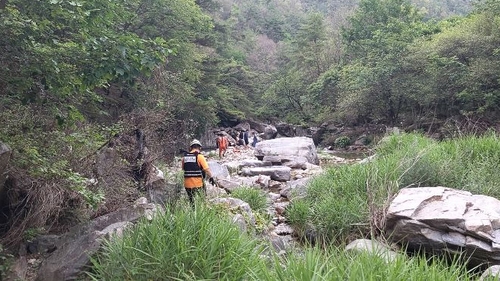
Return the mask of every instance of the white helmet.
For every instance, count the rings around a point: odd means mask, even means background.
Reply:
[[[199,140],[195,139],[192,141],[191,140],[190,147],[191,147],[195,145],[199,145],[201,148],[202,146]]]

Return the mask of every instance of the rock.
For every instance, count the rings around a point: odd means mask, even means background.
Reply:
[[[284,137],[295,137],[296,135],[296,127],[293,125],[285,123],[280,123],[276,125],[276,127],[278,134]]]
[[[276,138],[276,137],[278,133],[276,127],[272,125],[267,125],[264,130],[264,131],[261,136],[264,140],[268,140]]]
[[[236,211],[238,213],[242,214],[246,221],[248,225],[255,226],[256,220],[251,208],[249,204],[240,199],[228,197],[224,197],[226,198],[215,198],[210,200],[211,203],[224,205],[232,211]]]
[[[392,241],[399,243],[407,244],[409,249],[420,249],[435,253],[463,253],[470,258],[471,264],[479,263],[500,264],[500,201],[492,197],[481,195],[474,195],[468,192],[445,187],[421,187],[419,188],[405,188],[400,190],[390,204],[386,216],[386,236]]]
[[[153,205],[146,202],[144,198],[139,198],[133,207],[123,208],[116,211],[97,218],[88,223],[75,226],[57,240],[56,249],[47,259],[43,261],[38,271],[36,280],[39,281],[73,280],[77,278],[80,273],[90,262],[90,257],[98,251],[105,236],[109,234],[116,233],[117,228],[123,228],[122,222],[133,222],[144,216],[147,210],[156,209]]]
[[[243,168],[240,175],[247,176],[265,175],[270,176],[271,180],[282,181],[289,181],[291,178],[291,168],[287,167],[279,166],[273,166],[269,167],[265,167],[247,168]]]
[[[148,173],[145,184],[145,189],[146,187],[148,197],[147,200],[156,204],[165,205],[166,203],[166,197],[168,196],[166,186],[167,188],[167,183],[165,179],[164,173],[160,169],[155,166],[151,166],[153,167],[151,173]]]
[[[267,125],[267,124],[259,122],[253,120],[249,120],[247,121],[250,126],[250,128],[260,133],[262,133],[264,132]]]
[[[287,183],[287,187],[282,190],[281,190],[280,194],[284,197],[289,199],[303,197],[306,195],[307,187],[307,185],[310,180],[310,178],[301,178],[303,179],[292,180]]]
[[[240,161],[238,166],[240,169],[244,167],[258,167],[271,166],[274,164],[269,161],[263,161],[255,159],[245,159],[241,161]]]
[[[273,231],[273,233],[280,236],[283,235],[290,235],[294,233],[294,231],[292,227],[286,224],[278,224]]]
[[[490,267],[483,272],[479,279],[479,281],[483,281],[488,280],[492,281],[495,280],[500,280],[500,265],[496,265]]]
[[[231,192],[235,190],[240,187],[241,187],[241,183],[233,179],[218,179],[217,182],[220,187],[229,192]]]
[[[289,167],[293,169],[306,169],[307,167],[308,159],[302,156],[281,156],[275,155],[277,156],[266,155],[268,156],[264,156],[262,161],[272,163],[272,165],[283,165]]]
[[[374,240],[364,239],[358,239],[353,241],[346,246],[345,251],[354,251],[367,252],[378,256],[384,259],[388,263],[394,262],[398,258],[398,254],[392,250],[386,245]]]
[[[268,236],[268,240],[270,241],[273,248],[279,255],[284,254],[293,248],[294,244],[293,246],[294,241],[291,235],[274,235],[276,234]]]
[[[29,267],[28,264],[29,263],[26,257],[27,256],[20,256],[19,258],[14,261],[9,270],[9,272],[0,272],[2,274],[6,274],[6,279],[4,280],[27,280],[28,270]]]
[[[280,202],[275,202],[274,204],[274,208],[277,215],[282,215],[284,214],[286,209],[290,203],[289,201],[284,201]]]
[[[145,183],[146,188],[149,189],[162,189],[165,187],[166,183],[163,171],[160,170],[160,169],[153,165],[152,168],[151,173],[148,174]]]
[[[279,138],[270,140],[266,140],[258,143],[255,148],[254,154],[258,159],[262,159],[267,156],[293,157],[290,159],[296,159],[296,157],[304,157],[309,163],[317,165],[319,164],[319,159],[317,153],[316,148],[312,139],[307,137],[295,137],[293,138]]]
[[[270,192],[267,195],[269,199],[273,202],[279,199],[280,197],[281,199],[281,195],[279,194],[274,193]]]
[[[207,161],[208,164],[213,177],[217,179],[225,178],[229,178],[229,171],[227,167],[215,161]]]
[[[248,122],[243,122],[241,123],[240,123],[233,127],[234,130],[239,131],[249,131],[251,127],[250,123]]]
[[[44,254],[49,253],[55,250],[56,248],[56,244],[60,237],[61,236],[55,235],[40,235],[31,241],[27,243],[28,252],[34,254]]]
[[[232,221],[235,224],[239,227],[240,231],[244,233],[245,232],[248,230],[247,223],[243,215],[238,213],[233,216]]]

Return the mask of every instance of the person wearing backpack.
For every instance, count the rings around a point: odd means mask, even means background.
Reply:
[[[257,135],[256,132],[253,132],[252,135],[252,147],[253,147],[255,148],[258,141]]]
[[[227,137],[221,132],[220,132],[217,134],[218,136],[216,140],[216,145],[219,151],[219,159],[222,159],[225,155],[229,142]]]
[[[205,157],[201,152],[202,146],[200,142],[195,138],[190,144],[189,152],[186,151],[182,159],[182,168],[184,172],[184,186],[188,196],[189,201],[193,207],[194,205],[194,197],[197,195],[206,194],[206,187],[204,181],[207,177],[212,185],[216,185],[216,183],[212,176],[211,172]]]

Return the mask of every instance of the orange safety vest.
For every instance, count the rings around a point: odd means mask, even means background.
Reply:
[[[219,149],[223,149],[227,148],[228,144],[227,138],[225,136],[221,136],[217,138],[217,146]]]

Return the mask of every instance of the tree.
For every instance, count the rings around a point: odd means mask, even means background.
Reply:
[[[1,37],[0,75],[2,79],[0,91],[5,93],[8,100],[29,103],[48,103],[64,115],[68,104],[75,105],[77,109],[80,103],[99,102],[100,98],[93,90],[97,87],[101,87],[115,80],[133,81],[134,77],[151,72],[159,63],[163,62],[172,50],[168,48],[166,42],[159,38],[141,38],[134,33],[120,31],[123,19],[130,15],[120,2],[96,1],[79,3],[70,1],[37,1],[11,0],[1,12]]]
[[[408,102],[404,88],[399,87],[399,78],[406,72],[402,71],[403,59],[407,54],[409,45],[416,39],[431,32],[429,26],[421,21],[421,17],[410,3],[404,0],[362,0],[358,9],[349,21],[350,26],[342,31],[343,37],[347,46],[346,52],[350,62],[346,67],[346,77],[344,81],[350,80],[342,91],[340,99],[343,104],[342,111],[346,114],[352,115],[352,112],[347,112],[346,104],[351,106],[359,102],[361,106],[358,110],[367,113],[363,119],[367,121],[374,120],[382,120],[391,124],[397,121],[402,109]]]
[[[433,104],[437,112],[444,118],[456,116],[491,118],[495,117],[500,105],[499,79],[500,63],[499,51],[500,37],[497,15],[488,9],[458,20],[440,22],[441,32],[435,35],[429,40],[419,42],[411,48],[413,54],[408,64],[412,70],[418,65],[423,71],[415,72],[414,79],[424,81],[426,86],[421,88],[420,95],[420,103],[424,105]]]

